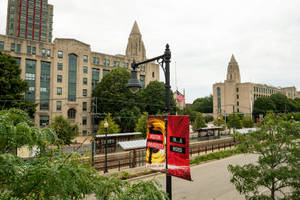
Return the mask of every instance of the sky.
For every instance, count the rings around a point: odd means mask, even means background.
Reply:
[[[233,53],[239,65],[242,82],[252,82],[284,87],[294,86],[300,91],[300,0],[294,0],[183,0],[71,0],[49,0],[50,4],[54,5],[54,17],[53,32],[54,38],[73,38],[91,45],[92,50],[113,55],[125,53],[129,35],[135,20],[137,21],[145,45],[147,59],[163,54],[167,42],[170,46],[172,54],[171,63],[171,85],[174,91],[177,87],[181,93],[185,89],[186,102],[191,103],[197,98],[203,97],[212,94],[212,84],[225,81],[228,63]],[[5,34],[7,5],[7,0],[0,0],[0,34]],[[164,76],[161,69],[160,78],[164,82]]]

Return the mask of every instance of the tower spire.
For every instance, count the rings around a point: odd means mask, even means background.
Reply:
[[[140,32],[139,28],[136,21],[135,20],[130,34],[128,40],[128,42],[126,50],[126,56],[136,60],[137,61],[141,61],[146,59],[146,53],[143,41],[142,40],[142,36]]]
[[[233,82],[240,83],[241,81],[239,67],[233,54],[232,55],[230,61],[228,65],[227,72],[227,77],[226,81],[229,82]]]

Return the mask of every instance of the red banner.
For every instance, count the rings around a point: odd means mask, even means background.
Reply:
[[[165,169],[165,121],[165,117],[163,116],[149,116],[148,120],[147,135],[147,140],[146,161],[146,168],[149,168],[159,170]]]
[[[168,163],[168,174],[174,176],[188,180],[191,180],[190,170],[189,157],[189,116],[174,116],[170,115],[172,116],[168,116],[167,140],[167,151],[168,155],[167,159]]]

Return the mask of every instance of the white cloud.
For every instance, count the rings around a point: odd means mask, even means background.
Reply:
[[[49,3],[54,5],[54,37],[66,37],[75,38],[90,45],[94,51],[112,54],[125,53],[128,37],[134,21],[137,20],[146,48],[148,58],[163,54],[165,44],[169,42],[172,53],[171,78],[172,87],[175,88],[175,78],[174,69],[176,60],[177,72],[177,83],[179,88],[186,88],[187,102],[191,102],[196,98],[212,94],[212,84],[225,79],[227,65],[233,52],[240,67],[242,81],[248,81],[271,84],[277,86],[295,86],[300,90],[300,80],[298,76],[300,72],[300,14],[299,10],[300,1],[296,0],[229,0],[225,1],[215,0],[187,0],[183,1],[175,0],[128,0],[124,1],[116,0],[58,0],[49,0]],[[0,0],[0,33],[5,34],[7,0]],[[160,80],[164,80],[163,73]]]

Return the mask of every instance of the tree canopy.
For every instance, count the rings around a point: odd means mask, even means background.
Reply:
[[[213,113],[213,97],[211,94],[210,96],[201,98],[197,98],[197,99],[193,101],[192,108],[195,111],[203,113]]]
[[[259,130],[255,132],[251,132],[246,135],[239,135],[240,144],[238,149],[246,153],[253,153],[258,155],[258,162],[247,164],[242,166],[238,165],[234,166],[229,164],[229,170],[232,174],[231,182],[232,182],[240,193],[245,195],[246,199],[265,199],[263,200],[287,199],[294,200],[299,199],[300,185],[300,155],[300,145],[299,141],[300,135],[300,125],[293,120],[287,121],[277,116],[273,113],[268,113],[264,118]]]
[[[99,125],[99,128],[97,134],[104,134],[106,133],[106,129],[104,127],[104,123],[106,122],[108,123],[107,134],[118,133],[120,133],[120,129],[118,124],[115,123],[111,117],[111,115],[112,114],[108,113],[104,120],[101,121]]]
[[[27,111],[32,117],[34,113],[36,105],[34,103],[26,102],[24,100],[24,94],[28,89],[28,83],[24,80],[22,80],[20,76],[21,74],[21,70],[16,61],[15,58],[7,54],[0,52],[0,109],[18,108]]]

